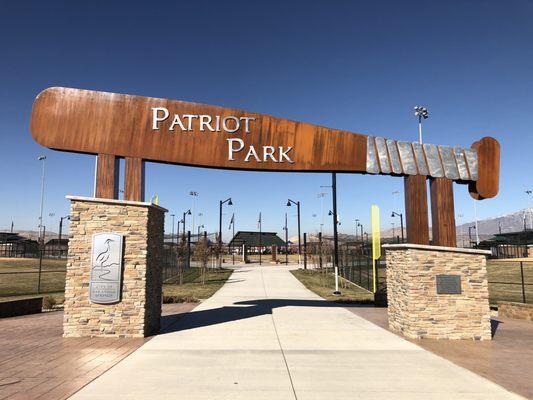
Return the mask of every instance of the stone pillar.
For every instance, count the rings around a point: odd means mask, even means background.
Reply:
[[[110,336],[119,337],[144,337],[157,332],[160,326],[162,286],[162,253],[165,209],[150,203],[94,198],[67,196],[71,203],[69,247],[66,278],[63,333],[64,337]],[[91,272],[92,234],[108,232],[123,234],[122,279],[120,285],[121,293],[119,302],[111,304],[97,304],[89,300],[89,285]]]
[[[410,338],[491,340],[491,328],[486,265],[486,257],[489,251],[411,244],[399,244],[397,245],[384,245],[387,267],[388,320],[390,329],[401,333]]]
[[[277,261],[277,247],[278,246],[275,245],[271,246],[272,261]]]

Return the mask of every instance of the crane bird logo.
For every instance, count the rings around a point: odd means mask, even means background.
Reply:
[[[96,274],[97,278],[100,280],[113,281],[108,276],[111,272],[111,267],[120,265],[118,262],[110,262],[109,260],[112,254],[111,249],[111,244],[115,240],[107,238],[104,243],[104,250],[99,253],[95,258],[94,263],[93,270]]]

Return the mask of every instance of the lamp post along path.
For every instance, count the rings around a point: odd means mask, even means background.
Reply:
[[[301,234],[300,205],[301,205],[300,201],[294,201],[290,199],[288,199],[287,204],[287,206],[291,207],[291,203],[296,205],[297,207],[297,213],[298,233],[298,263],[300,266],[301,262]]]
[[[218,241],[219,263],[219,267],[223,266],[222,265],[222,207],[226,202],[229,206],[233,205],[231,196],[225,200],[224,200],[219,201],[219,230]]]

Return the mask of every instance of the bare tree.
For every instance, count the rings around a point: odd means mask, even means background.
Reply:
[[[212,250],[209,245],[207,239],[204,237],[198,241],[195,247],[194,251],[194,255],[195,259],[199,262],[200,266],[200,273],[202,285],[204,285],[207,272],[207,267]]]

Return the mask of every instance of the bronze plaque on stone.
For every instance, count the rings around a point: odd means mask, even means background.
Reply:
[[[442,274],[436,276],[436,282],[437,294],[461,294],[461,275],[448,275]]]
[[[115,303],[120,301],[120,295],[122,267],[123,236],[115,233],[99,233],[93,235],[92,244],[91,272],[89,290],[89,299],[92,303],[103,304]]]

